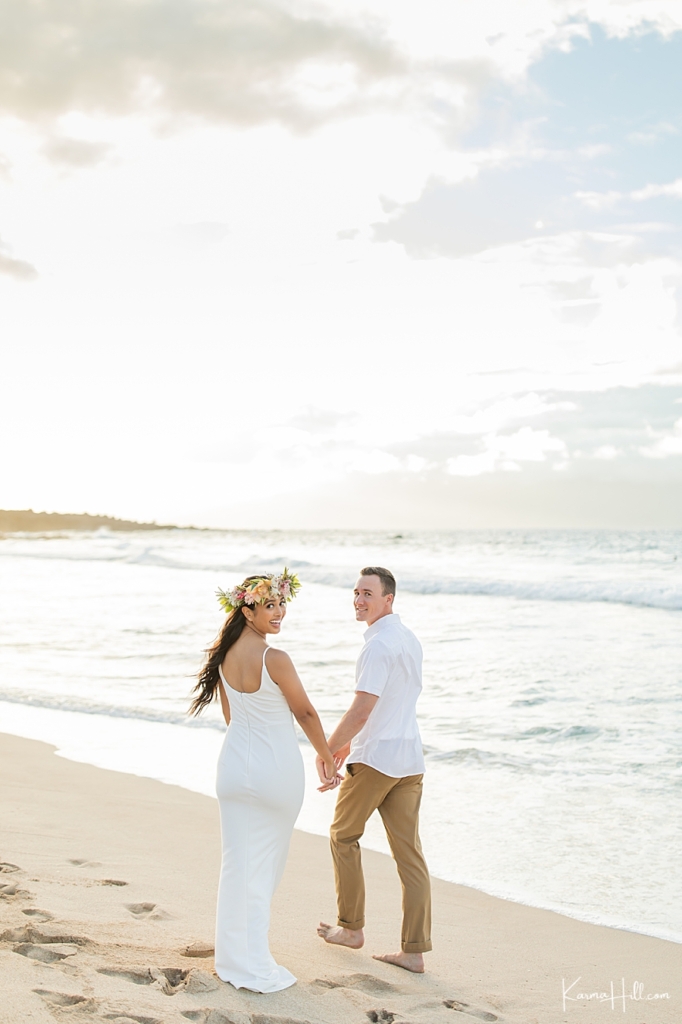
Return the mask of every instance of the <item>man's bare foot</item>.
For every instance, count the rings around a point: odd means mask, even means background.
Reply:
[[[422,953],[410,953],[401,951],[393,954],[377,955],[373,955],[373,959],[395,965],[405,969],[413,973],[424,973],[424,961]]]
[[[364,944],[364,934],[362,929],[357,930],[353,930],[338,926],[334,926],[321,922],[316,932],[320,937],[330,944],[336,944],[355,949],[361,948]]]

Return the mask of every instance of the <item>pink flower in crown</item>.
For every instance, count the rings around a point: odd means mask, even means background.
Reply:
[[[279,583],[279,593],[281,597],[285,598],[289,598],[291,594],[291,588],[290,584],[288,580],[285,580]]]

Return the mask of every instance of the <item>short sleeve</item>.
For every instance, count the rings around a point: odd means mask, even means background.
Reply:
[[[379,697],[383,692],[388,680],[391,664],[391,655],[388,649],[381,643],[369,643],[362,651],[358,660],[356,679],[356,692],[366,692]]]

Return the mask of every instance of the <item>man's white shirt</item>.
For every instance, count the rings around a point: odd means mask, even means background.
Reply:
[[[392,613],[377,620],[364,634],[365,643],[356,665],[356,692],[366,692],[379,697],[365,725],[353,739],[347,763],[364,763],[386,775],[397,778],[424,773],[425,768],[422,745],[416,715],[416,703],[422,688],[422,648],[414,634],[402,624],[399,615]]]

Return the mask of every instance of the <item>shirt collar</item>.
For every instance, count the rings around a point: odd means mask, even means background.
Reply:
[[[391,625],[391,623],[400,623],[400,619],[399,615],[395,613],[391,613],[382,617],[375,622],[365,631],[364,636],[365,641],[367,641],[384,629]]]

